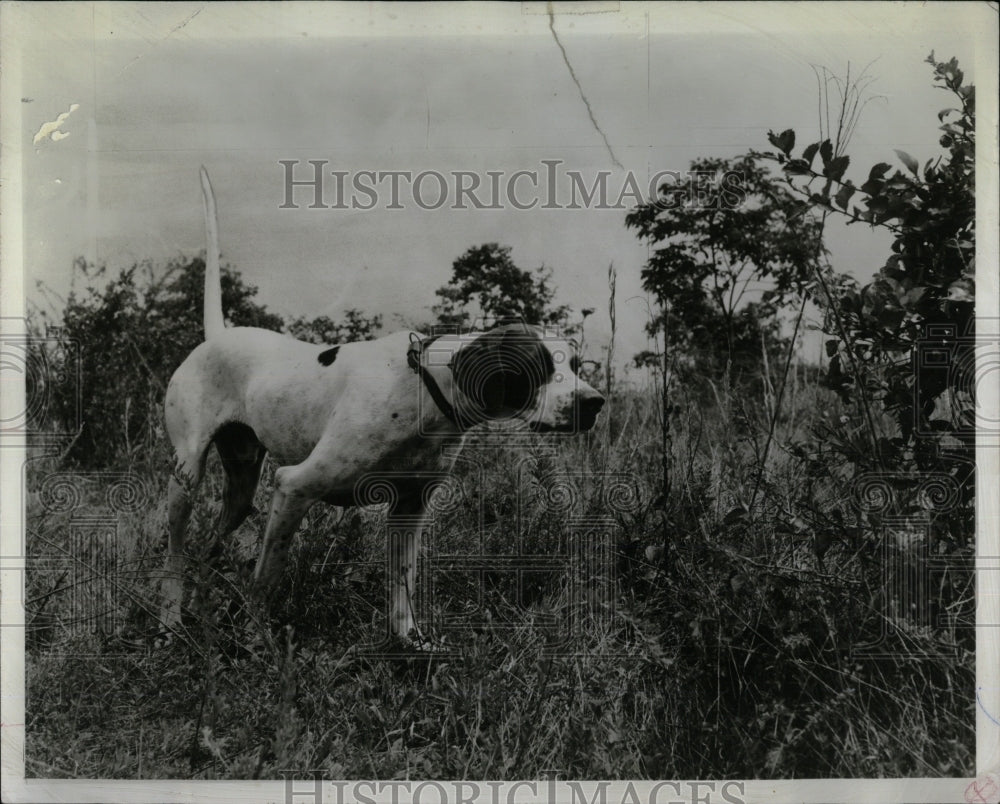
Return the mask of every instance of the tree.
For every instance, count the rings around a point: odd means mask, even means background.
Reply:
[[[520,318],[531,324],[558,325],[564,323],[569,307],[565,305],[552,307],[555,291],[551,284],[551,270],[542,267],[529,271],[516,267],[511,257],[511,248],[493,242],[469,249],[454,261],[452,276],[448,284],[435,291],[441,302],[432,308],[439,326],[453,328],[467,327],[478,317],[500,320],[506,318]]]
[[[895,150],[906,172],[882,162],[873,166],[861,186],[844,177],[851,161],[847,155],[836,156],[829,140],[807,146],[799,158],[793,158],[794,131],[770,136],[781,152],[765,154],[782,164],[790,186],[802,196],[808,206],[847,216],[849,223],[861,222],[887,229],[895,235],[890,255],[867,286],[846,280],[817,294],[826,307],[825,331],[834,338],[827,343],[831,359],[827,379],[848,401],[860,395],[883,402],[886,410],[894,415],[904,441],[913,438],[915,431],[950,430],[960,439],[969,433],[959,420],[952,425],[932,424],[931,417],[942,394],[958,405],[970,406],[974,389],[970,372],[914,370],[920,348],[936,346],[952,367],[968,358],[974,331],[975,183],[975,87],[963,84],[964,76],[955,59],[938,63],[932,53],[926,61],[934,67],[935,84],[953,95],[960,107],[943,109],[938,115],[943,133],[939,141],[948,156],[927,160],[923,168],[910,154]],[[822,166],[817,170],[812,166],[818,153]]]
[[[932,65],[935,85],[950,94],[954,105],[938,112],[944,154],[923,164],[904,151],[895,152],[905,171],[883,162],[872,166],[860,187],[846,176],[851,160],[828,139],[809,145],[794,157],[795,133],[791,129],[769,138],[776,151],[763,154],[783,166],[789,188],[800,195],[803,206],[889,230],[894,236],[891,252],[870,283],[862,287],[850,278],[817,276],[817,298],[823,305],[829,364],[826,381],[861,415],[860,440],[846,436],[833,442],[858,467],[883,471],[934,473],[950,477],[961,485],[963,505],[948,516],[957,531],[952,534],[958,541],[967,538],[973,498],[975,382],[974,272],[975,246],[975,92],[954,59],[939,63],[932,52],[926,61]],[[897,434],[885,437],[876,427],[873,411],[888,413],[895,422]]]
[[[793,298],[800,296],[823,251],[821,226],[814,216],[802,214],[802,205],[777,177],[752,157],[731,160],[712,158],[694,160],[686,182],[667,182],[659,187],[657,197],[639,206],[627,215],[625,223],[654,248],[641,274],[644,289],[655,297],[659,310],[646,326],[651,336],[663,335],[667,347],[696,358],[702,370],[746,370],[757,367],[763,342],[772,349],[780,331],[777,314]]]
[[[340,322],[335,321],[327,316],[319,316],[313,319],[301,317],[292,320],[287,327],[288,334],[298,339],[317,344],[337,344],[374,339],[382,324],[382,316],[378,314],[368,317],[358,308],[350,308],[344,311],[344,320]]]
[[[74,264],[75,275],[86,282],[85,291],[71,292],[54,333],[57,338],[80,345],[80,385],[53,382],[47,414],[64,428],[76,426],[78,397],[83,425],[65,456],[83,467],[107,467],[145,456],[161,440],[162,398],[174,370],[203,339],[204,260],[198,258],[173,260],[163,270],[147,262],[131,266],[101,285],[107,271],[78,259]],[[221,270],[222,304],[226,321],[233,326],[248,326],[286,332],[311,342],[330,343],[371,338],[381,323],[381,316],[368,317],[355,308],[345,312],[345,321],[339,324],[324,316],[311,320],[299,318],[287,326],[282,318],[256,302],[257,288],[244,282],[236,270],[225,265]],[[52,349],[41,360],[54,376],[64,372],[59,362],[68,351]],[[50,339],[34,338],[34,349],[44,349]],[[36,318],[36,330],[44,323]]]
[[[163,272],[148,263],[134,264],[100,287],[96,281],[106,275],[106,268],[89,265],[81,257],[74,262],[74,273],[88,283],[85,291],[70,293],[57,332],[60,339],[79,344],[80,385],[54,383],[51,389],[51,405],[47,413],[63,424],[75,422],[78,393],[83,425],[65,456],[83,467],[106,467],[150,447],[156,441],[164,390],[174,370],[203,339],[202,323],[204,262],[201,258],[171,261]],[[231,324],[280,330],[283,320],[252,300],[258,289],[243,282],[235,271],[225,266],[221,272],[223,309]],[[61,369],[50,360],[46,362],[57,375]]]

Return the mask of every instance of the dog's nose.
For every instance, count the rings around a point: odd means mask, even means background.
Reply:
[[[605,398],[599,394],[585,397],[580,400],[580,408],[582,412],[595,418],[605,404]]]

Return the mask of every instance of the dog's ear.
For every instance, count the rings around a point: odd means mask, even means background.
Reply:
[[[500,359],[500,341],[503,333],[490,331],[462,347],[454,356],[451,365],[454,380],[459,390],[490,416],[498,415],[504,408],[504,385],[503,366]]]
[[[520,323],[490,330],[460,350],[452,362],[453,376],[460,391],[471,399],[490,416],[521,411],[532,404],[540,388],[548,382],[555,370],[552,358],[535,331]]]
[[[539,389],[549,382],[555,370],[555,366],[551,355],[535,331],[521,323],[504,329],[501,339],[499,351],[504,381],[505,407],[516,410],[523,410],[533,403]]]

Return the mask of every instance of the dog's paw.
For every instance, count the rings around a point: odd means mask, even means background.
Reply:
[[[155,648],[164,647],[172,642],[181,626],[181,608],[178,602],[171,601],[163,606],[157,619],[159,629],[152,636],[152,643]]]
[[[406,637],[398,637],[397,639],[403,644],[408,646],[409,650],[418,655],[424,655],[428,656],[449,653],[452,651],[442,640],[434,638],[431,634],[426,634],[414,628],[410,630]]]
[[[174,643],[176,636],[173,630],[168,628],[156,632],[150,635],[149,641],[154,650],[164,650],[168,648]]]

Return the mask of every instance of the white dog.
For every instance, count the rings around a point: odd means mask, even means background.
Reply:
[[[226,473],[222,508],[214,539],[233,532],[248,516],[266,452],[279,466],[262,548],[254,573],[255,592],[266,602],[273,594],[284,570],[290,540],[307,510],[318,501],[344,506],[358,504],[355,487],[366,475],[398,466],[403,458],[414,476],[395,475],[392,516],[422,517],[431,476],[452,470],[456,452],[441,447],[462,443],[469,428],[488,420],[521,419],[531,430],[573,432],[592,428],[605,399],[574,374],[576,357],[569,343],[546,338],[540,329],[512,323],[479,333],[428,338],[404,331],[375,340],[331,347],[301,342],[265,329],[225,327],[222,308],[215,198],[206,170],[201,169],[207,231],[204,322],[205,339],[174,373],[165,396],[166,428],[176,453],[176,469],[170,480],[164,621],[169,628],[179,622],[182,593],[184,534],[209,447],[214,443]],[[412,603],[420,525],[398,536],[390,548],[389,565],[392,633],[407,639],[416,628]]]

